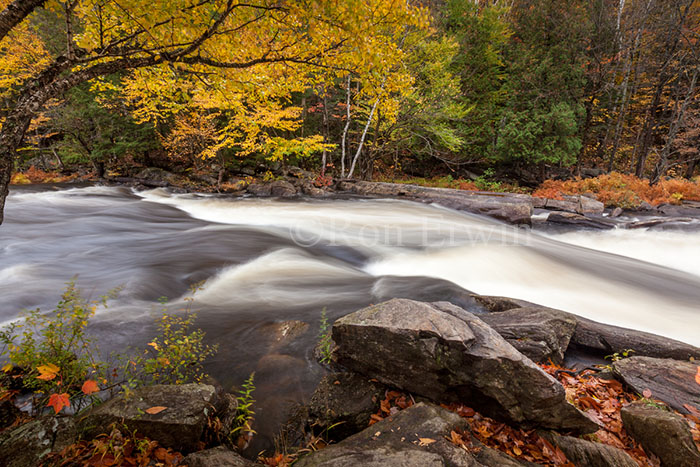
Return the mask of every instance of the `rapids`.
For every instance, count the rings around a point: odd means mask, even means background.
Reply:
[[[240,383],[253,370],[257,371],[258,433],[270,435],[284,406],[307,397],[323,371],[314,361],[312,350],[317,338],[321,310],[325,308],[331,320],[368,304],[397,296],[427,300],[450,300],[459,304],[469,295],[464,291],[514,297],[562,309],[602,322],[653,332],[700,346],[700,232],[638,230],[586,231],[544,235],[473,215],[407,201],[351,199],[317,200],[246,199],[194,194],[176,194],[160,189],[137,193],[129,188],[92,186],[80,188],[14,187],[7,202],[5,222],[0,228],[0,321],[9,322],[24,308],[52,309],[66,282],[76,275],[79,287],[92,298],[120,285],[124,290],[96,318],[92,328],[105,352],[143,345],[155,333],[154,320],[163,312],[156,299],[167,296],[170,313],[184,309],[191,285],[204,282],[194,301],[199,325],[221,349],[206,369],[226,387]],[[303,337],[280,348],[270,343],[271,323],[295,319],[312,324]]]

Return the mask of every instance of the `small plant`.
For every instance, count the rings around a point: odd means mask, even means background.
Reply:
[[[609,355],[605,356],[605,359],[609,359],[611,362],[615,362],[621,360],[630,356],[630,354],[636,352],[632,349],[625,349],[621,352],[616,352],[611,355]]]
[[[36,396],[33,406],[36,414],[40,414],[46,407],[52,407],[57,414],[65,407],[72,407],[78,411],[98,400],[94,394],[101,390],[99,384],[106,384],[106,364],[97,358],[98,354],[94,339],[87,335],[88,322],[99,306],[106,307],[107,300],[116,294],[116,290],[96,301],[89,301],[83,298],[74,281],[70,281],[54,310],[43,314],[39,309],[24,312],[22,319],[7,326],[0,330],[0,343],[5,345],[1,354],[10,360],[2,369],[6,373],[19,371],[22,376],[22,385]]]
[[[491,168],[487,168],[481,176],[477,177],[474,181],[474,183],[480,190],[491,191],[502,191],[503,187],[501,182],[495,181],[493,179],[496,172]]]
[[[252,428],[255,413],[252,408],[255,402],[253,395],[255,390],[254,377],[254,371],[245,381],[240,389],[236,398],[237,402],[237,413],[234,420],[235,426],[230,432],[229,439],[232,443],[241,449],[248,444],[255,432]]]
[[[319,342],[318,347],[321,355],[320,362],[324,364],[328,364],[331,362],[332,350],[331,325],[328,320],[326,312],[326,307],[321,312],[321,316],[319,338]]]

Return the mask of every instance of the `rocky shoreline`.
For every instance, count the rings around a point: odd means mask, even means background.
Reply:
[[[644,228],[665,229],[700,230],[700,202],[685,202],[681,205],[666,204],[654,207],[645,203],[636,210],[606,207],[592,195],[565,196],[561,199],[539,198],[524,194],[461,190],[445,188],[437,188],[399,183],[373,182],[357,180],[324,180],[321,184],[315,174],[294,167],[287,170],[284,175],[265,182],[241,179],[222,185],[219,191],[232,196],[243,196],[293,198],[301,197],[314,198],[352,197],[402,199],[431,204],[437,204],[448,208],[486,216],[517,226],[528,226],[544,230],[568,230],[585,229],[606,230],[615,228],[634,229]],[[107,183],[125,184],[143,188],[169,187],[177,191],[196,191],[202,187],[201,182],[216,187],[216,180],[190,180],[159,169],[151,168],[142,170],[136,177],[107,179]]]
[[[536,441],[565,460],[559,465],[596,466],[634,466],[646,458],[649,463],[640,465],[700,466],[700,419],[700,349],[668,338],[598,323],[562,311],[511,298],[471,295],[471,301],[460,308],[450,303],[394,299],[361,309],[333,323],[329,370],[306,406],[296,407],[278,436],[285,455],[293,454],[299,466],[395,465],[496,466],[538,465],[483,443],[468,417],[488,417],[529,433]],[[0,433],[0,464],[11,466],[36,466],[47,453],[60,451],[80,437],[89,438],[116,424],[126,430],[136,431],[187,456],[179,465],[199,466],[256,465],[242,456],[211,433],[225,433],[234,423],[237,400],[213,384],[190,384],[178,386],[152,386],[139,389],[128,397],[120,396],[76,417],[46,417]],[[569,374],[555,364],[566,363],[573,354],[597,358],[616,355],[607,367],[595,369],[589,378],[639,395],[639,400],[595,411],[585,398],[577,398],[548,369]],[[639,449],[615,445],[602,436],[610,429],[603,416],[616,418],[619,432]],[[329,446],[318,450],[304,448],[322,438]],[[389,398],[405,400],[390,407]]]

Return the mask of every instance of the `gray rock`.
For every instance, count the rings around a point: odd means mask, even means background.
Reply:
[[[42,458],[52,451],[60,451],[75,442],[77,438],[77,431],[72,417],[47,417],[34,420],[25,424],[0,434],[0,465],[8,467],[34,467],[40,464]]]
[[[341,318],[333,324],[333,338],[338,347],[335,354],[338,363],[348,368],[392,386],[439,401],[462,401],[478,407],[482,413],[525,425],[587,432],[596,431],[598,427],[593,421],[566,401],[564,389],[557,381],[520,353],[487,324],[469,312],[446,302],[426,303],[403,299],[395,299],[365,308]]]
[[[218,392],[214,386],[202,384],[187,384],[183,385],[157,385],[138,388],[127,398],[122,395],[114,398],[93,409],[79,421],[87,437],[106,432],[109,426],[116,423],[125,425],[128,429],[137,431],[146,437],[156,440],[165,447],[170,447],[185,453],[195,450],[207,427],[208,420],[218,415],[221,420],[232,422],[231,412],[236,408],[230,404],[232,399]],[[149,414],[145,411],[152,407],[167,407],[157,414]],[[221,430],[226,431],[230,426],[224,426]]]
[[[695,378],[698,373],[699,364],[669,359],[636,356],[619,360],[613,363],[613,370],[622,380],[628,386],[640,394],[647,389],[651,391],[652,398],[660,400],[681,413],[689,413],[689,410],[683,405],[688,404],[700,411],[700,385],[696,383]]]
[[[650,228],[665,224],[681,224],[693,222],[693,218],[683,217],[668,217],[666,218],[658,218],[640,221],[636,221],[625,224],[625,227],[629,229]]]
[[[550,210],[554,210],[571,212],[576,213],[579,207],[579,202],[578,197],[568,197],[569,199],[560,200],[554,199],[547,199],[545,204],[545,208]]]
[[[261,464],[256,464],[244,458],[235,452],[223,446],[217,447],[189,454],[183,459],[183,464],[189,467],[250,467]]]
[[[297,195],[297,191],[295,187],[290,183],[286,181],[282,180],[277,180],[270,183],[271,195],[281,197],[291,197]]]
[[[250,184],[247,188],[247,192],[255,196],[260,196],[262,197],[267,196],[271,196],[272,187],[267,183],[256,183]]]
[[[619,207],[615,207],[611,212],[609,217],[614,218],[618,217],[623,214],[623,209]]]
[[[687,423],[683,418],[678,415],[638,401],[623,408],[621,414],[625,428],[629,434],[641,444],[647,452],[651,452],[659,458],[662,466],[677,467],[695,467],[700,466],[700,452],[695,444]]]
[[[522,300],[505,297],[477,295],[473,293],[472,297],[486,309],[491,312],[500,312],[522,307],[526,307],[536,305],[532,303]]]
[[[319,383],[310,400],[308,408],[309,416],[309,421],[314,431],[325,431],[332,427],[330,435],[331,439],[341,439],[365,429],[369,424],[371,415],[377,411],[386,390],[384,386],[355,373],[346,372],[326,375]]]
[[[530,225],[533,208],[531,197],[527,195],[484,192],[472,192],[452,189],[425,187],[415,185],[359,181],[342,181],[337,184],[337,188],[342,191],[348,191],[365,196],[375,196],[410,199],[427,203],[435,203],[453,209],[465,211],[488,216],[514,224],[523,224]]]
[[[579,204],[577,212],[581,214],[601,214],[604,212],[605,206],[603,203],[595,199],[593,199],[587,196],[579,196]]]
[[[175,180],[176,176],[170,172],[160,168],[153,167],[149,167],[142,170],[135,176],[138,178],[158,182],[171,183]]]
[[[560,224],[573,225],[586,228],[601,229],[610,229],[614,228],[614,225],[599,219],[595,219],[571,212],[553,212],[548,216],[547,221],[548,222]]]
[[[577,466],[596,467],[638,467],[638,463],[628,454],[623,450],[604,444],[585,440],[569,436],[564,436],[551,432],[540,433],[540,435],[561,449],[571,463]]]
[[[700,349],[689,344],[665,337],[645,332],[600,323],[577,316],[578,324],[570,343],[586,352],[604,356],[623,352],[629,349],[634,351],[633,355],[687,360],[692,357],[700,359]]]
[[[391,466],[412,467],[443,466],[479,466],[483,465],[504,466],[519,466],[516,461],[501,453],[482,446],[484,459],[493,459],[497,462],[484,464],[471,454],[445,440],[452,430],[465,428],[465,421],[456,414],[440,407],[429,404],[419,403],[367,428],[363,431],[340,442],[302,458],[296,463],[294,467],[341,467],[357,465],[379,467]]]
[[[550,360],[557,364],[562,363],[571,338],[577,325],[577,319],[572,315],[558,310],[536,306],[529,306],[480,316],[480,318],[495,330],[520,352],[535,362],[546,363]]]

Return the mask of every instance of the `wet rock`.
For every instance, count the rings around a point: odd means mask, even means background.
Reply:
[[[209,418],[219,414],[221,419],[233,420],[227,412],[232,411],[231,399],[216,391],[214,386],[202,384],[187,384],[183,385],[157,385],[138,388],[128,397],[118,396],[93,409],[81,419],[80,424],[88,437],[103,433],[111,425],[116,423],[125,425],[130,430],[135,430],[145,436],[158,441],[163,446],[173,448],[185,453],[195,450],[206,429]],[[145,411],[152,407],[166,407],[157,414],[149,414]],[[224,431],[231,427],[222,427]]]
[[[699,364],[669,359],[636,356],[619,360],[613,363],[613,370],[628,387],[641,394],[645,390],[651,390],[652,398],[660,400],[681,413],[690,413],[685,404],[691,405],[700,411],[700,385],[694,380],[698,372]]]
[[[34,420],[18,427],[0,434],[0,465],[11,467],[34,467],[40,464],[42,458],[52,451],[60,451],[77,440],[77,431],[72,417],[47,417]]]
[[[547,221],[548,222],[560,224],[572,225],[580,227],[598,229],[610,229],[614,228],[614,225],[604,221],[584,216],[583,215],[571,212],[553,212],[548,216]]]
[[[680,224],[693,222],[693,218],[681,217],[669,217],[667,218],[659,218],[640,221],[633,222],[625,224],[625,227],[629,229],[650,228],[665,224]]]
[[[453,429],[464,429],[465,421],[455,413],[431,404],[419,403],[367,428],[363,431],[340,442],[302,458],[294,465],[298,467],[341,467],[357,465],[368,467],[400,466],[407,467],[450,466],[477,466],[482,465],[515,466],[520,465],[504,454],[485,448],[488,452],[483,455],[486,459],[490,453],[497,463],[483,464],[464,450],[448,442],[445,438]]]
[[[286,181],[282,180],[277,180],[270,183],[271,195],[279,197],[292,197],[297,195],[297,191],[295,187],[290,183]]]
[[[542,433],[539,434],[553,444],[560,448],[570,462],[577,466],[596,467],[638,467],[638,463],[628,454],[624,451],[609,445],[585,440],[569,436],[563,436],[552,432]]]
[[[695,444],[687,423],[681,416],[639,401],[622,408],[621,413],[624,426],[628,433],[642,445],[646,451],[655,454],[660,460],[662,466],[677,467],[695,467],[700,466],[700,452]]]
[[[549,308],[534,306],[529,306],[500,312],[487,314],[479,317],[495,330],[520,352],[535,362],[544,363],[551,361],[558,364],[562,363],[571,338],[577,325],[577,320],[573,315]]]
[[[244,458],[235,452],[223,446],[217,447],[189,454],[183,459],[183,464],[189,467],[250,467],[261,464],[256,464]]]
[[[691,345],[669,338],[653,334],[600,323],[577,316],[578,324],[570,343],[579,349],[589,353],[604,356],[623,352],[630,349],[634,351],[634,356],[641,356],[671,358],[678,360],[687,360],[691,358],[700,358],[700,349]]]
[[[309,328],[309,324],[302,321],[294,320],[275,322],[263,324],[258,330],[261,334],[261,338],[269,342],[269,346],[273,351],[289,344],[306,333]]]
[[[618,207],[615,207],[611,212],[609,217],[614,218],[619,217],[623,212],[622,208]]]
[[[427,203],[435,203],[453,209],[465,211],[488,216],[514,224],[521,224],[530,225],[533,209],[531,197],[527,195],[484,192],[472,192],[461,190],[441,188],[423,187],[415,185],[359,181],[342,181],[337,184],[337,188],[342,191],[348,191],[365,196],[375,196],[410,199]]]
[[[650,211],[654,210],[654,207],[649,203],[645,201],[642,201],[640,205],[639,205],[637,209],[640,211]]]
[[[488,325],[471,313],[446,302],[426,303],[403,299],[394,299],[383,303],[365,308],[341,318],[333,324],[333,338],[338,347],[334,353],[339,364],[389,385],[438,401],[461,401],[478,407],[483,414],[526,425],[589,432],[597,430],[597,424],[566,401],[563,387],[531,361],[520,353]]]
[[[324,431],[336,424],[329,435],[333,439],[342,439],[352,434],[359,432],[368,426],[371,415],[378,410],[380,401],[384,398],[385,386],[355,373],[346,372],[326,375],[320,382],[310,400],[308,408],[309,422],[315,431]]]
[[[272,189],[269,183],[255,183],[251,184],[247,187],[247,192],[253,195],[262,197],[267,196],[271,196]]]
[[[571,199],[556,200],[558,199],[547,199],[545,204],[545,208],[551,210],[555,210],[573,212],[577,212],[579,204],[577,197],[568,197]]]
[[[308,196],[319,197],[324,196],[328,194],[321,188],[315,186],[312,182],[308,181],[304,181],[300,186],[302,193]]]

